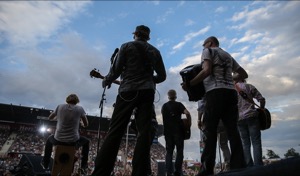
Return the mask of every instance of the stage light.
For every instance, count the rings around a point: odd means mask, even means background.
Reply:
[[[40,132],[43,133],[46,131],[46,127],[45,126],[41,126],[43,127],[40,127]]]
[[[51,131],[51,128],[47,128],[46,132],[47,131],[49,133],[51,133],[52,129]]]

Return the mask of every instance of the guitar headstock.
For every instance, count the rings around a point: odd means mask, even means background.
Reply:
[[[103,79],[105,77],[103,76],[102,76],[98,70],[97,71],[95,67],[90,73],[90,76],[95,78],[99,78]]]

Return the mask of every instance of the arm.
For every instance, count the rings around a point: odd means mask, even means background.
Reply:
[[[153,78],[154,82],[157,84],[162,82],[166,80],[166,72],[164,64],[161,56],[159,52],[158,55],[158,57],[159,59],[155,66],[155,71],[157,74],[158,75],[154,75]]]
[[[198,124],[198,128],[201,130],[203,126],[203,112],[198,111],[198,122],[197,120]]]
[[[56,116],[55,112],[53,112],[49,115],[48,119],[50,120],[53,120]]]
[[[81,117],[82,123],[83,121],[83,126],[84,128],[88,126],[88,121],[86,115],[84,115]]]
[[[186,91],[189,86],[193,86],[204,80],[205,78],[211,74],[212,70],[212,66],[211,61],[207,60],[205,60],[202,64],[202,68],[201,72],[197,73],[199,74],[197,75],[191,80],[189,81],[191,82],[185,82],[181,83],[182,89]]]
[[[250,84],[246,84],[247,87],[248,85],[248,91],[250,88],[250,92],[249,92],[253,98],[254,98],[260,103],[259,108],[264,109],[265,107],[266,101],[264,97],[263,96],[254,85]]]
[[[237,82],[244,80],[249,77],[248,76],[248,75],[246,71],[241,67],[240,67],[234,72],[233,76],[233,80],[235,80]]]
[[[259,101],[260,103],[260,108],[263,109],[265,108],[266,101],[264,100],[266,99],[263,99]]]
[[[203,129],[203,120],[204,106],[205,104],[203,99],[201,100],[199,100],[198,103],[198,110],[197,108],[198,114],[198,122],[197,120],[198,124],[198,127],[200,130]]]
[[[186,109],[185,108],[183,113],[185,114],[189,124],[189,127],[191,127],[192,122],[191,121],[191,117],[190,112]]]
[[[125,52],[126,44],[122,44],[113,64],[112,64],[108,74],[104,77],[102,84],[102,87],[108,86],[109,89],[111,84],[111,83],[118,78],[121,74],[122,73],[125,60]]]
[[[203,64],[202,65],[202,71],[190,81],[190,85],[193,86],[204,80],[205,78],[211,74],[212,70],[212,64],[210,60],[204,60]]]
[[[102,75],[101,74],[98,70],[97,72],[96,69],[94,69],[90,72],[90,76],[96,78],[104,79],[106,78]],[[117,80],[115,80],[112,82],[118,85],[120,85],[121,81]]]

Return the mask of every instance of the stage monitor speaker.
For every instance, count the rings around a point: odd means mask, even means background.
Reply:
[[[158,161],[157,164],[157,176],[165,176],[165,162],[163,161]]]
[[[166,174],[166,170],[165,161],[161,160],[162,161],[157,161],[157,176],[165,176]],[[175,167],[175,163],[173,160],[172,165],[173,163],[173,169]]]
[[[242,169],[232,170],[230,171],[217,174],[217,176],[255,176],[259,175],[266,176],[299,176],[300,172],[300,157],[290,157],[292,158],[283,159],[267,165],[263,166],[259,166]]]
[[[45,170],[41,165],[42,156],[38,155],[28,154],[23,154],[19,162],[15,175],[30,176],[50,176],[50,170]],[[49,168],[52,168],[53,161],[51,157]]]

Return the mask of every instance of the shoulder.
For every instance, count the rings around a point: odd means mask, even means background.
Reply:
[[[255,89],[257,88],[253,85],[248,83],[245,83],[245,86],[250,88],[251,89]]]
[[[211,48],[204,48],[202,52],[202,55],[211,55],[209,54],[213,51],[212,50]]]
[[[165,102],[162,106],[162,109],[166,107],[168,103],[167,101],[166,104]]]
[[[61,108],[67,106],[69,104],[61,104],[57,105],[57,108]]]
[[[182,102],[176,101],[177,104],[184,106]]]
[[[202,57],[201,55],[202,59],[203,60],[212,60],[213,56],[215,56],[215,53],[217,53],[217,48],[213,47],[215,48],[204,48],[204,50],[202,52]]]
[[[174,105],[177,109],[178,107],[178,110],[180,110],[186,107],[183,105],[184,104],[178,101],[174,101],[173,107]]]
[[[135,47],[135,45],[136,41],[128,41],[130,42],[123,43],[120,48],[120,51],[130,49],[134,49]]]

